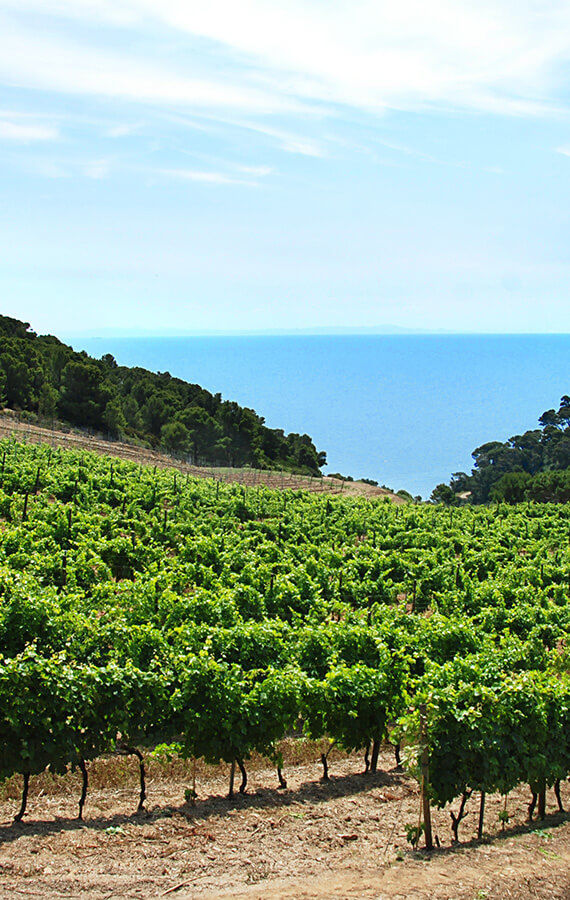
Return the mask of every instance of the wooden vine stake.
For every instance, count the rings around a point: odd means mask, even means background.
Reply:
[[[420,718],[420,738],[422,751],[421,754],[421,790],[425,843],[425,848],[429,851],[433,850],[433,844],[431,820],[431,813],[429,795],[429,753],[427,727],[427,711],[426,704],[421,704],[419,708]]]
[[[83,811],[87,795],[88,787],[88,774],[85,760],[81,755],[78,762],[78,766],[81,772],[82,778],[82,786],[81,795],[79,801],[79,808],[77,817],[79,821],[83,821]]]
[[[231,763],[229,784],[228,799],[232,800],[234,796],[234,784],[236,763],[234,758]]]
[[[538,818],[541,820],[545,818],[546,814],[546,787],[545,780],[542,778],[539,784],[538,801]]]
[[[479,841],[483,838],[484,818],[485,806],[485,802],[486,796],[485,791],[481,791],[480,804],[479,813],[478,828],[477,837]]]
[[[30,772],[23,772],[23,786],[21,802],[20,808],[18,812],[14,818],[14,822],[20,822],[22,819],[25,813],[27,805],[29,786]]]

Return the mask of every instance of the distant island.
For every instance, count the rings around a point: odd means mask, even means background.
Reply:
[[[431,494],[431,501],[455,506],[464,501],[480,504],[490,501],[506,501],[512,503],[528,500],[563,502],[570,502],[570,396],[564,394],[557,409],[549,409],[539,417],[539,429],[529,430],[521,435],[516,435],[503,442],[495,440],[486,443],[475,449],[472,454],[475,464],[471,474],[457,472],[452,475],[449,485],[439,483]]]
[[[296,473],[319,476],[326,463],[326,453],[318,451],[309,435],[268,428],[255,411],[211,393],[200,386],[174,377],[168,372],[154,373],[142,368],[120,366],[110,353],[96,359],[83,352],[77,352],[54,336],[36,334],[26,322],[0,315],[0,406],[36,416],[45,421],[57,420],[151,448],[162,448],[172,453],[187,456],[196,464],[282,469]]]

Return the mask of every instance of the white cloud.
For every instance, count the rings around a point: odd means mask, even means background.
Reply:
[[[537,113],[547,96],[555,75],[553,67],[570,56],[570,6],[562,0],[437,0],[427,3],[423,0],[346,0],[325,4],[320,0],[241,0],[211,0],[207,3],[189,4],[183,0],[131,0],[126,6],[143,11],[178,30],[213,39],[262,63],[269,78],[271,72],[281,88],[297,96],[377,110],[392,106],[407,108],[432,104],[460,106],[511,113]]]
[[[53,37],[51,33],[27,30],[8,21],[0,22],[0,79],[12,86],[48,90],[70,94],[90,95],[170,106],[205,110],[216,109],[236,109],[256,114],[293,111],[299,109],[298,102],[251,83],[238,83],[232,79],[222,80],[214,72],[211,79],[190,71],[181,74],[173,68],[142,58],[70,41],[68,37]]]
[[[247,120],[229,120],[225,119],[225,124],[227,124],[250,131],[261,134],[274,140],[281,148],[287,152],[312,157],[325,157],[327,154],[322,142],[260,123]]]
[[[284,139],[282,143],[282,149],[290,153],[298,154],[311,157],[320,158],[324,157],[326,153],[322,145],[317,142],[310,139],[292,139]]]
[[[25,164],[25,169],[34,175],[53,180],[57,180],[69,177],[70,171],[58,162],[51,160],[34,160]]]
[[[565,156],[566,156],[570,157],[570,148],[560,147],[555,151],[557,152]]]
[[[286,153],[320,160],[328,155],[335,138],[323,136],[322,120],[340,115],[343,108],[377,118],[388,110],[466,110],[513,116],[535,116],[562,111],[563,64],[570,61],[570,4],[565,0],[403,0],[239,0],[208,0],[208,4],[179,0],[0,0],[0,82],[15,87],[126,102],[131,106],[113,114],[126,117],[117,124],[100,123],[98,134],[117,139],[138,133],[141,129],[139,105],[171,117],[191,117],[219,126],[241,128],[263,136]],[[50,122],[0,116],[0,140],[27,142],[54,140],[60,135]],[[162,174],[205,184],[256,184],[270,172],[254,166],[249,169],[234,167],[234,173],[165,169]],[[108,163],[87,160],[79,170],[88,178],[106,178]],[[436,164],[444,161],[395,143],[386,147]]]
[[[208,171],[185,169],[160,169],[157,174],[168,177],[187,181],[213,185],[234,185],[257,186],[258,182],[248,179],[240,179],[226,173],[215,171]]]
[[[463,168],[466,164],[461,161],[455,161],[434,156],[417,149],[401,144],[379,139],[377,143],[384,147],[395,152],[424,161],[424,162],[437,165],[448,166],[455,168]]]
[[[251,175],[257,177],[265,177],[269,175],[274,171],[271,167],[263,165],[255,166],[241,165],[237,165],[236,168],[238,171],[242,172],[247,175]]]
[[[106,130],[105,134],[107,137],[114,138],[128,137],[139,132],[141,127],[140,125],[124,124],[120,124],[111,127]]]
[[[5,71],[15,69],[32,84],[46,74],[48,86],[62,89],[136,97],[135,83],[139,81],[139,98],[148,100],[271,111],[288,99],[348,105],[378,113],[387,108],[411,109],[452,106],[513,115],[534,115],[556,107],[561,67],[570,57],[570,5],[564,0],[441,0],[337,0],[333,3],[313,0],[211,0],[207,3],[165,0],[4,0],[4,7],[83,20],[155,37],[159,42],[161,27],[177,34],[205,38],[226,48],[231,71],[227,78],[197,81],[191,70],[195,53],[189,55],[188,71],[180,77],[158,65],[76,47],[75,54],[61,44],[62,60],[50,51],[50,40],[43,38],[44,55],[19,49],[20,66],[12,55],[1,68]],[[7,42],[2,38],[2,57]]]
[[[87,177],[94,180],[102,180],[108,176],[110,169],[110,163],[106,160],[95,160],[97,161],[92,161],[86,164],[83,169],[83,174]]]
[[[59,133],[57,129],[51,126],[24,122],[17,122],[0,119],[0,140],[5,140],[26,143],[41,141],[50,141],[55,140],[59,137]]]
[[[64,17],[86,22],[95,21],[103,22],[118,26],[132,26],[141,16],[135,9],[129,10],[129,4],[112,0],[1,0],[2,9],[13,10],[20,13],[24,12]]]

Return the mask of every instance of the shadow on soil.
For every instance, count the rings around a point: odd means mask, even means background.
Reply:
[[[0,845],[14,841],[23,835],[45,835],[89,829],[99,831],[130,826],[142,826],[175,817],[186,820],[189,834],[196,834],[196,823],[205,824],[210,817],[223,817],[236,810],[261,809],[285,809],[292,806],[315,805],[331,799],[355,795],[379,788],[397,787],[411,793],[417,793],[416,789],[410,786],[409,779],[396,770],[386,772],[350,774],[330,777],[329,781],[305,781],[295,790],[263,788],[250,793],[235,794],[233,799],[220,795],[211,795],[203,800],[197,800],[195,804],[183,803],[177,806],[154,807],[148,811],[91,817],[87,814],[83,821],[73,818],[58,818],[52,821],[25,820],[19,823],[10,822],[0,826]],[[497,834],[480,839],[474,838],[438,848],[430,852],[421,849],[405,854],[415,858],[434,858],[445,856],[517,836],[547,831],[570,821],[570,812],[548,813],[544,819],[510,826]]]
[[[236,793],[231,801],[227,796],[214,795],[198,801],[194,805],[182,803],[178,806],[155,807],[147,811],[106,816],[89,817],[87,800],[86,815],[83,821],[73,818],[58,818],[52,821],[24,820],[18,823],[12,822],[0,826],[0,845],[16,840],[23,835],[44,835],[89,828],[100,831],[125,825],[143,825],[175,816],[185,818],[189,824],[206,820],[213,816],[224,816],[236,810],[273,808],[278,809],[306,803],[312,805],[328,801],[332,798],[350,796],[377,788],[403,786],[408,789],[407,779],[398,772],[379,772],[372,774],[353,774],[338,776],[331,775],[330,780],[325,782],[303,782],[296,790],[266,788],[243,794]]]
[[[458,853],[470,849],[492,844],[509,838],[536,833],[541,833],[549,836],[548,831],[570,821],[570,812],[556,812],[547,814],[544,819],[535,819],[531,822],[513,825],[492,835],[484,835],[482,839],[474,837],[454,843],[435,848],[430,852],[423,848],[408,851],[409,857],[429,859]],[[546,844],[544,849],[549,850]]]

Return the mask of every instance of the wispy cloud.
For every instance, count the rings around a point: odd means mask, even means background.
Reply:
[[[49,141],[56,140],[59,136],[59,132],[55,127],[42,124],[36,124],[23,121],[13,121],[4,119],[0,119],[0,140],[11,141],[26,143]]]
[[[417,159],[430,164],[445,166],[450,166],[454,168],[462,168],[466,165],[463,161],[452,160],[441,158],[409,146],[380,139],[376,142],[382,146],[397,153]]]
[[[116,138],[128,137],[138,133],[141,129],[141,125],[137,124],[130,124],[126,123],[112,126],[106,129],[105,133],[105,137]]]
[[[258,182],[252,179],[239,178],[225,172],[196,170],[190,169],[160,169],[155,173],[163,176],[191,182],[196,182],[208,185],[242,185],[252,187],[258,186]]]
[[[556,152],[565,156],[570,157],[570,147],[557,147]]]
[[[51,118],[0,111],[0,141],[24,144],[47,143],[69,134],[78,138],[73,162],[44,160],[45,171],[102,180],[110,174],[109,144],[95,147],[94,141],[138,136],[142,148],[152,155],[155,174],[201,184],[257,186],[271,174],[276,150],[311,161],[385,148],[381,165],[404,163],[389,151],[432,164],[462,166],[466,163],[449,161],[402,141],[379,141],[377,123],[390,109],[447,113],[459,109],[514,117],[558,114],[565,109],[562,73],[570,57],[570,5],[559,0],[518,0],[516,7],[511,0],[431,0],[398,0],[340,0],[324,8],[321,0],[289,0],[285,3],[262,0],[209,0],[208,4],[186,3],[181,0],[0,0],[0,83],[41,99],[76,96],[83,98],[75,122],[66,101]],[[167,122],[185,124],[206,136],[187,141],[165,136]],[[145,163],[128,157],[132,143],[125,141],[113,167],[143,172]],[[352,132],[353,144],[341,146],[342,123],[366,123],[366,131]],[[241,147],[233,162],[228,161],[227,140]],[[188,169],[181,158],[187,146],[193,159]],[[275,164],[282,171],[296,164],[294,159]]]
[[[138,0],[132,5],[177,30],[215,40],[262,64],[265,77],[293,95],[377,111],[387,107],[414,108],[436,105],[473,108],[512,114],[537,114],[553,100],[548,91],[556,89],[557,65],[570,56],[570,9],[567,4],[554,2],[538,4],[533,0],[483,0],[475,5],[469,0],[433,0],[428,5],[422,0],[346,0],[324,7],[319,0],[288,0],[287,4],[269,4],[264,0],[212,0],[207,4],[185,4],[175,0]]]
[[[88,178],[95,180],[101,180],[107,177],[110,171],[110,164],[108,160],[102,159],[104,160],[95,160],[88,163],[83,167],[83,174]]]
[[[168,0],[3,0],[4,9],[17,11],[17,22],[8,15],[0,33],[0,73],[6,81],[32,87],[197,108],[227,108],[264,115],[286,110],[300,112],[318,102],[321,113],[339,104],[378,114],[387,109],[438,109],[460,108],[518,116],[534,116],[560,110],[563,65],[570,60],[570,6],[565,2],[526,0],[479,0],[434,0],[428,4],[420,0],[345,0],[323,6],[321,0],[290,0],[286,3],[269,3],[265,0],[212,0],[202,4]],[[151,36],[157,53],[118,53],[86,39],[86,24],[104,24],[93,35],[115,30],[148,41]],[[213,55],[186,52],[184,65],[176,65],[158,49],[174,37],[180,42],[206,39],[217,51]],[[51,29],[25,28],[26,13],[51,17]],[[82,20],[74,38],[73,20]],[[62,17],[67,20],[65,29],[57,29]]]
[[[263,123],[245,119],[224,119],[225,124],[259,134],[269,138],[283,150],[289,153],[318,158],[324,158],[327,154],[323,139],[318,141],[310,137],[306,137]]]
[[[236,168],[239,171],[247,175],[258,177],[265,177],[270,175],[274,171],[272,167],[268,166],[261,165],[257,166],[241,165],[237,165]]]
[[[290,153],[317,158],[322,158],[327,155],[321,143],[311,139],[301,138],[295,139],[291,138],[287,138],[282,141],[282,149]]]
[[[118,53],[95,44],[85,43],[84,39],[70,40],[68,36],[28,29],[4,19],[0,24],[0,80],[12,85],[62,93],[128,100],[132,102],[200,110],[218,109],[247,111],[259,115],[299,110],[299,102],[245,79],[222,79],[214,71],[210,77],[195,72],[190,64],[189,70],[181,72],[175,67],[141,56]]]
[[[52,180],[59,180],[69,177],[71,173],[66,167],[56,161],[47,159],[29,161],[25,166],[25,170],[35,176]]]

